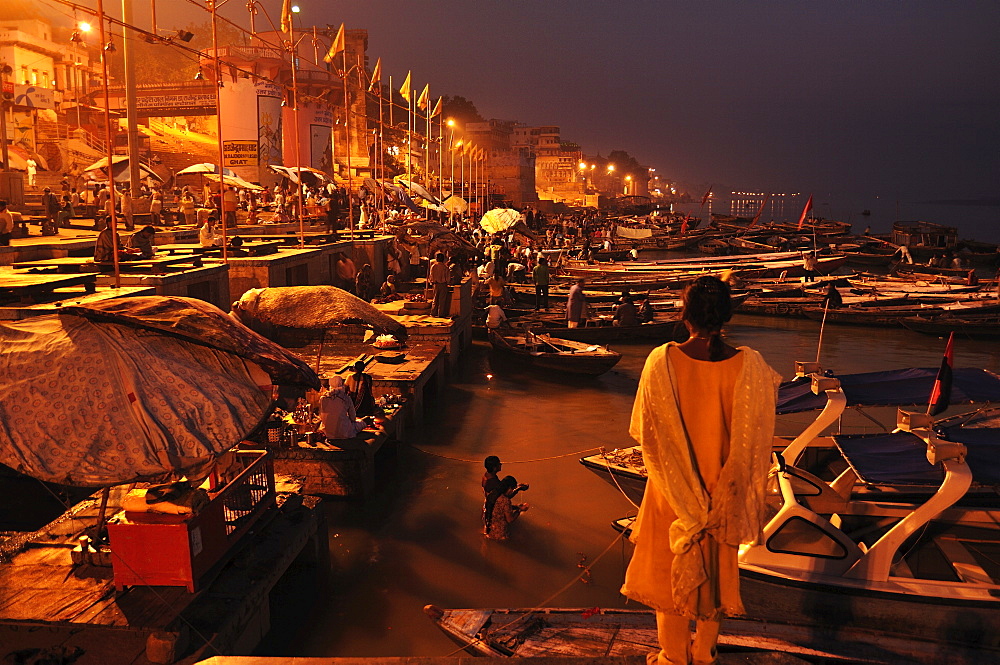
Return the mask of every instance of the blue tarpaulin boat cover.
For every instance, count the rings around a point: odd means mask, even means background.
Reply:
[[[926,445],[919,437],[907,432],[888,434],[835,436],[834,441],[844,456],[863,482],[876,485],[939,485],[943,477],[943,470],[940,465],[932,466],[926,459]],[[975,428],[955,426],[943,429],[944,438],[965,444],[967,448],[966,462],[973,473],[974,482],[986,485],[1000,485],[1000,429],[993,427]]]
[[[939,368],[911,368],[906,369],[843,375],[839,377],[849,406],[899,406],[927,404]],[[1000,402],[1000,376],[983,369],[959,368],[953,370],[953,377],[950,403]],[[823,408],[827,402],[826,394],[815,395],[811,392],[809,379],[801,379],[782,383],[779,392],[776,411],[779,415]]]

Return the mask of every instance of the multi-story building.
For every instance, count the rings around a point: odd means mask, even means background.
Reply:
[[[513,133],[513,146],[530,149],[535,154],[535,188],[539,199],[568,203],[572,205],[584,205],[585,183],[586,174],[581,168],[582,151],[578,145],[564,143],[561,139],[559,126],[544,126],[532,127],[522,125],[515,127]]]
[[[492,119],[481,123],[467,123],[464,128],[466,139],[484,150],[486,154],[484,178],[477,178],[480,182],[481,188],[488,186],[494,202],[502,199],[517,207],[533,202],[537,200],[535,178],[536,174],[535,155],[530,146],[514,144],[513,138],[517,122]],[[473,189],[477,188],[474,182]]]

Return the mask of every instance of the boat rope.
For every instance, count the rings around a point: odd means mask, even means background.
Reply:
[[[823,314],[818,339],[816,359],[816,363],[820,363],[820,356],[822,347],[823,337],[830,301],[828,298],[824,305]]]
[[[607,457],[606,450],[602,447],[600,450],[600,454],[602,458],[608,466],[609,474],[618,490],[627,501],[637,509],[640,507],[632,500],[621,486],[615,474],[611,472],[610,468],[611,464]]]
[[[584,453],[595,451],[603,451],[602,447],[592,447],[582,450],[544,457],[524,460],[507,461],[503,461],[503,465],[545,461],[567,457],[580,455]],[[414,445],[410,445],[411,448],[427,455],[458,462],[480,464],[484,463],[482,459],[468,459],[450,456],[426,450]]]
[[[617,535],[603,551],[586,566],[579,565],[580,571],[566,584],[532,608],[528,608],[525,614],[532,614],[544,610],[556,598],[574,586],[577,582],[590,578],[592,568],[599,561],[620,542],[624,543],[624,531]],[[443,657],[452,657],[472,645],[473,641],[469,640],[455,650],[448,653]],[[496,630],[501,630],[522,619],[517,617],[497,627]]]

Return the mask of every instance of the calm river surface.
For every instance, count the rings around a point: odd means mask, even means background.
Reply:
[[[616,489],[579,465],[578,458],[598,447],[612,449],[632,445],[626,430],[638,376],[652,344],[612,345],[625,356],[613,371],[591,381],[560,381],[537,374],[505,374],[491,367],[487,345],[477,341],[458,375],[439,398],[424,428],[400,448],[396,467],[386,472],[376,498],[368,502],[327,501],[332,575],[320,590],[304,572],[284,585],[272,609],[272,631],[258,652],[265,655],[326,656],[429,656],[451,654],[456,648],[421,612],[428,602],[446,607],[625,607],[625,599],[617,594],[632,545],[620,542],[610,523],[635,509]],[[824,367],[843,373],[939,365],[945,340],[900,329],[830,325],[825,333],[821,359]],[[757,348],[786,379],[792,374],[794,360],[815,360],[819,324],[811,321],[737,315],[727,331],[730,343]],[[506,543],[487,542],[481,534],[482,458],[496,453],[505,462],[502,475],[512,474],[532,487],[521,497],[533,506],[512,527],[512,538]],[[955,365],[1000,371],[1000,350],[996,344],[955,339]],[[805,425],[805,414],[780,420],[778,434],[791,434]],[[595,564],[588,584],[576,580],[583,560]],[[856,427],[873,425],[857,417]]]

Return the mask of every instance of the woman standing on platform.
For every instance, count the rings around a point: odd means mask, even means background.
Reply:
[[[738,546],[758,539],[764,523],[764,500],[774,425],[776,391],[780,378],[756,351],[747,347],[734,348],[722,341],[721,330],[733,313],[728,285],[716,278],[705,276],[694,281],[684,290],[682,318],[691,336],[682,345],[672,342],[654,349],[646,360],[632,414],[630,433],[640,445],[650,480],[630,536],[636,545],[621,592],[656,610],[660,652],[649,655],[648,663],[679,665],[715,662],[717,641],[722,617],[742,613],[737,560]],[[698,623],[693,643],[688,629],[691,618]]]

